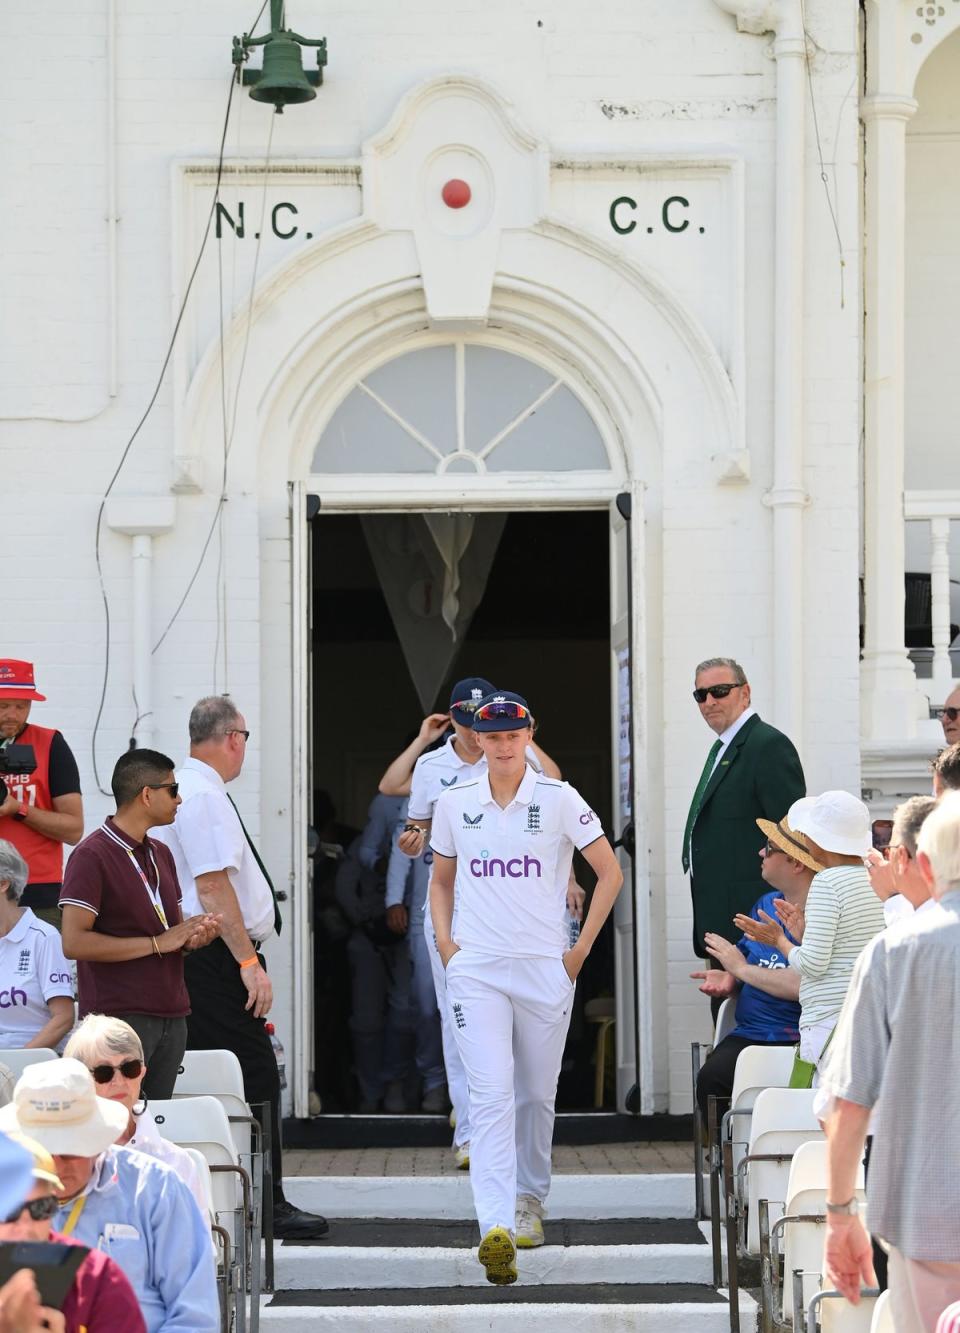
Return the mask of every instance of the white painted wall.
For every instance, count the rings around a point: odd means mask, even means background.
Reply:
[[[488,80],[512,102],[517,119],[556,159],[623,159],[634,166],[554,171],[551,207],[621,259],[648,268],[707,332],[737,395],[752,472],[747,482],[718,486],[708,419],[663,461],[648,532],[652,574],[649,714],[657,805],[651,833],[654,911],[667,945],[657,964],[660,1105],[687,1110],[689,1040],[707,1034],[707,1006],[691,982],[689,893],[679,867],[679,842],[691,790],[709,739],[689,697],[694,662],[717,652],[738,656],[749,670],[761,714],[772,697],[770,514],[762,498],[772,479],[772,233],[775,91],[771,38],[745,35],[709,0],[690,0],[680,17],[673,0],[562,0],[540,7],[529,0],[365,5],[290,0],[289,19],[299,32],[330,39],[330,66],[316,102],[273,119],[272,160],[355,163],[363,142],[387,123],[402,96],[427,79],[456,70]],[[104,630],[92,545],[99,498],[154,387],[181,292],[188,235],[176,163],[215,159],[226,100],[231,37],[250,23],[258,6],[234,0],[118,5],[119,394],[109,401],[106,250],[108,0],[35,5],[11,0],[4,17],[19,41],[2,88],[6,206],[0,215],[0,446],[9,494],[7,559],[26,552],[6,590],[5,653],[33,659],[50,703],[36,707],[36,719],[62,727],[80,758],[89,828],[110,808],[92,779],[91,736],[104,660]],[[846,263],[841,307],[837,250],[808,123],[806,351],[806,581],[805,736],[800,738],[811,789],[858,785],[857,624],[860,335],[856,3],[808,0],[813,94]],[[288,573],[285,440],[274,434],[269,462],[237,443],[223,521],[227,651],[216,630],[216,542],[179,618],[155,655],[156,744],[180,758],[187,714],[196,696],[229,686],[254,731],[237,797],[281,882],[290,858]],[[722,172],[693,183],[718,226],[701,239],[717,248],[709,264],[686,260],[698,237],[612,233],[606,214],[611,192],[652,191],[635,162],[680,156],[735,162],[739,185]],[[201,492],[179,494],[176,529],[155,541],[157,638],[186,589],[216,507],[218,424],[213,414],[203,426]],[[101,552],[112,622],[111,672],[97,752],[103,780],[131,733],[129,539],[106,531]],[[118,493],[169,494],[186,384],[167,381],[118,481]],[[238,93],[226,154],[247,163],[263,157],[271,125],[269,112]],[[200,356],[218,327],[216,262],[210,248],[183,335]],[[278,978],[278,1031],[289,1041],[291,1002],[288,937],[269,951]],[[225,310],[245,306],[250,260],[224,247]],[[360,204],[356,183],[344,177],[329,194],[328,226],[353,215]],[[285,334],[264,313],[249,355],[259,374]],[[612,279],[585,314],[615,324],[626,291]],[[264,246],[261,283],[309,242]],[[259,403],[245,403],[239,433],[257,441]],[[360,254],[353,281],[357,293],[372,279]],[[654,390],[670,403],[669,370]],[[561,293],[568,279],[561,265],[552,276]],[[663,438],[681,438],[668,418]]]

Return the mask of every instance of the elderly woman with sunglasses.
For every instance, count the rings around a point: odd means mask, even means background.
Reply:
[[[145,1333],[146,1327],[133,1288],[117,1264],[98,1249],[90,1249],[77,1270],[60,1312],[41,1308],[36,1329],[62,1330],[66,1333]],[[69,1246],[81,1243],[52,1229],[51,1222],[60,1207],[56,1191],[63,1188],[52,1157],[38,1142],[17,1134],[15,1138],[33,1157],[33,1184],[25,1199],[0,1221],[0,1243],[19,1242],[49,1242]],[[14,1328],[31,1327],[18,1322]],[[5,1327],[0,1316],[0,1328]]]
[[[32,909],[19,905],[28,877],[28,866],[11,842],[0,839],[0,997],[4,997],[0,1009],[0,1049],[57,1047],[74,1022],[73,982],[71,970],[65,958],[57,930],[35,916]]]
[[[127,1124],[117,1140],[117,1145],[133,1148],[170,1166],[191,1191],[203,1215],[207,1216],[208,1204],[204,1181],[198,1165],[186,1150],[161,1136],[140,1089],[147,1072],[140,1040],[133,1028],[122,1020],[103,1015],[88,1015],[73,1033],[64,1051],[65,1057],[77,1059],[89,1069],[93,1077],[97,1095],[124,1106],[128,1112]]]

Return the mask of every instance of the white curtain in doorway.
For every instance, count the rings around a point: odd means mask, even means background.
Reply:
[[[425,714],[433,710],[440,690],[485,591],[507,516],[500,514],[457,514],[368,515],[362,518],[363,530],[415,688]]]

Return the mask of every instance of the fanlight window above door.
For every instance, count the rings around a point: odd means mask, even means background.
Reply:
[[[582,403],[564,382],[523,357],[486,346],[458,343],[410,351],[363,377],[338,408],[320,438],[312,460],[312,473],[406,473],[433,474],[608,470],[609,460],[601,435]]]

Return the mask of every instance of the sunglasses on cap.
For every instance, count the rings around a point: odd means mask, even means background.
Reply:
[[[692,691],[695,701],[699,704],[703,704],[710,695],[719,700],[726,698],[732,690],[742,687],[742,683],[725,683],[706,687],[697,688]]]
[[[34,1221],[42,1221],[52,1219],[59,1207],[59,1202],[56,1196],[51,1194],[35,1199],[26,1201],[3,1219],[4,1224],[13,1224],[17,1222],[25,1210]]]
[[[940,711],[940,716],[951,721],[956,721],[960,713],[960,708],[949,706],[950,707],[945,706]]]
[[[143,1070],[143,1061],[134,1058],[123,1062],[117,1066],[106,1064],[98,1065],[89,1069],[97,1085],[105,1085],[111,1082],[118,1071],[125,1079],[132,1080],[139,1078]]]
[[[479,701],[472,699],[462,700],[451,703],[450,707],[450,711],[457,710],[469,714],[473,714],[478,709]]]
[[[529,710],[523,705],[511,700],[504,700],[491,702],[475,709],[475,718],[481,721],[488,721],[500,719],[511,720],[525,720],[530,718]]]

